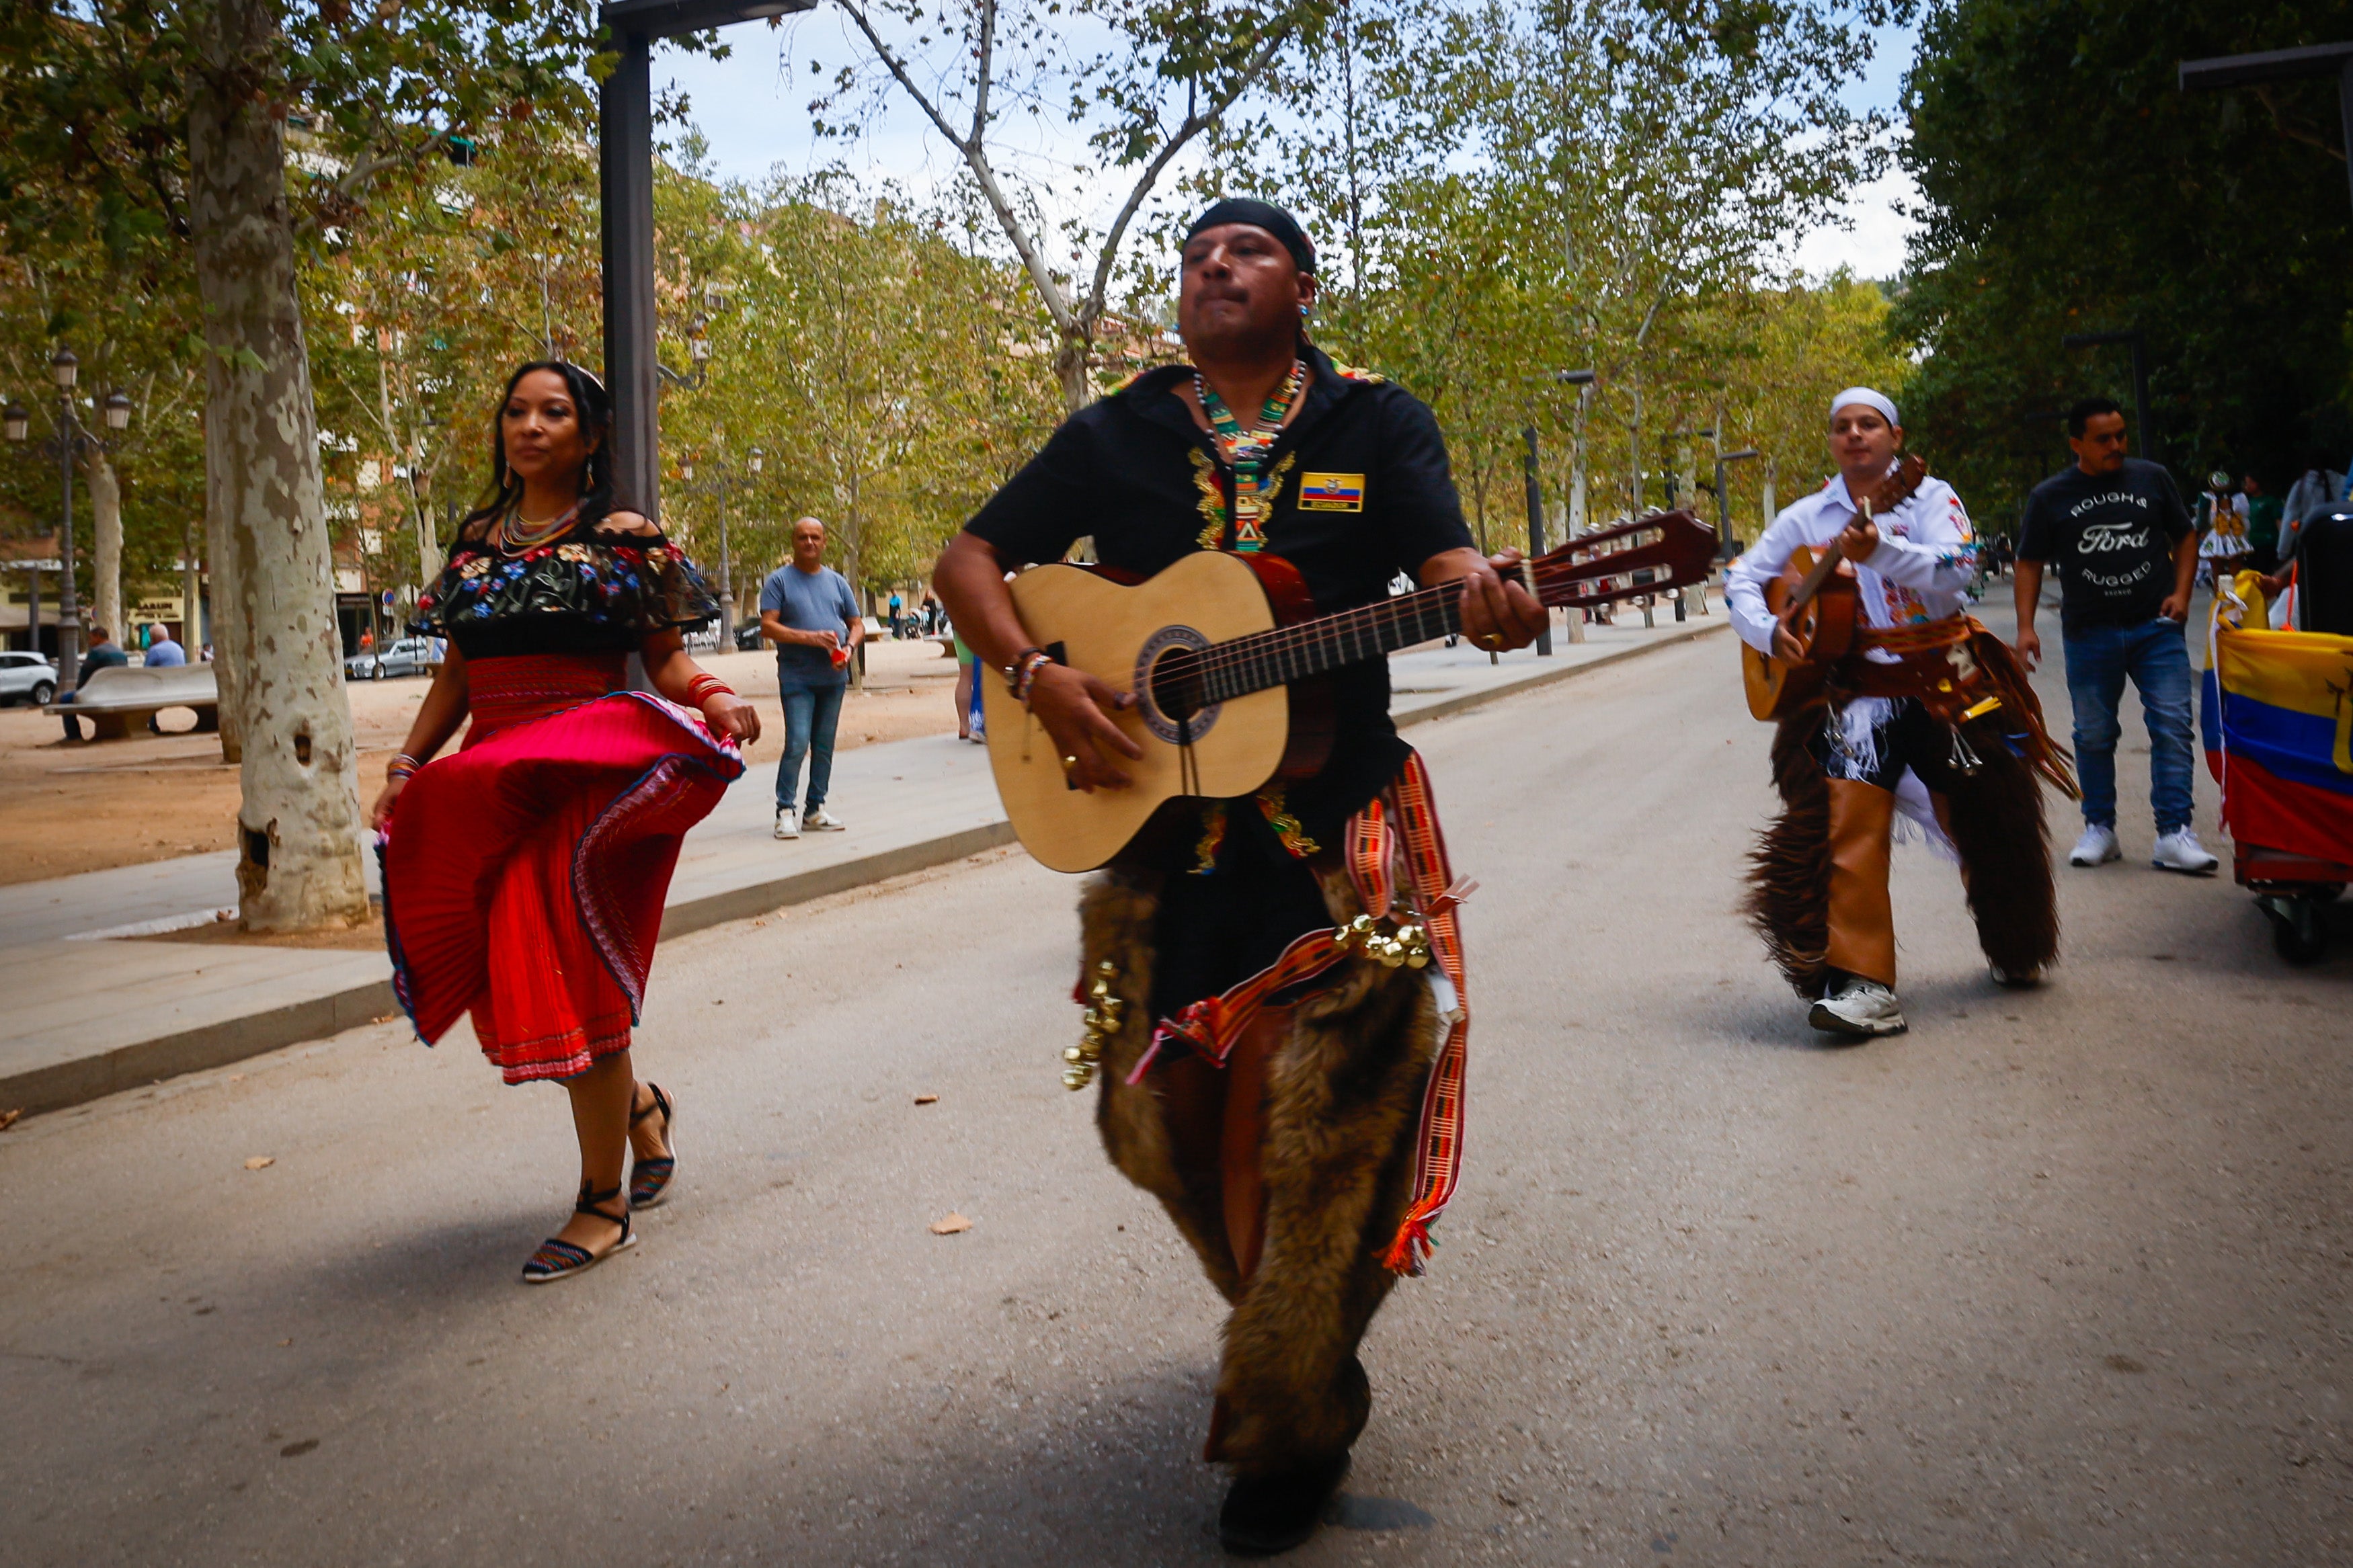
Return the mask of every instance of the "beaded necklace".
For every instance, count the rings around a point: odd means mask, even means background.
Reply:
[[[518,557],[556,537],[569,527],[580,509],[577,501],[545,524],[530,524],[531,532],[521,532],[513,526],[520,519],[520,506],[501,517],[497,531],[499,547],[501,552],[511,558]]]
[[[1282,424],[1304,381],[1304,362],[1297,358],[1284,380],[1265,400],[1260,413],[1260,428],[1244,431],[1232,411],[1195,370],[1194,384],[1198,399],[1210,425],[1213,440],[1235,475],[1233,514],[1234,551],[1242,553],[1257,553],[1265,543],[1261,526],[1271,509],[1272,498],[1264,470],[1266,461],[1281,434]]]

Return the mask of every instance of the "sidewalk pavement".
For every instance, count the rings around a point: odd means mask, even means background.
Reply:
[[[0,993],[11,1000],[0,1035],[0,1110],[52,1110],[185,1072],[204,1070],[372,1021],[395,1011],[387,961],[382,952],[158,939],[209,922],[236,905],[235,853],[227,851],[0,888]],[[686,840],[670,893],[662,934],[671,937],[964,858],[1011,841],[982,748],[942,736],[848,750],[837,758],[831,797],[850,826],[783,844],[772,839],[773,773],[754,767]],[[1423,722],[1729,626],[1717,598],[1708,616],[1642,629],[1636,610],[1620,610],[1621,626],[1588,628],[1588,641],[1567,645],[1556,627],[1553,658],[1525,650],[1501,656],[1435,644],[1392,657],[1393,711],[1400,727]]]

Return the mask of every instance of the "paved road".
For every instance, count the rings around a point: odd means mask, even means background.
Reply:
[[[1820,1047],[1734,915],[1733,862],[1764,808],[1764,731],[1740,713],[1726,645],[1706,642],[1423,729],[1459,864],[1485,883],[1465,917],[1473,945],[1470,1171],[1430,1278],[1400,1287],[1367,1342],[1377,1401],[1343,1517],[1295,1562],[2319,1563],[2353,1555],[2348,960],[2289,973],[2241,892],[2127,865],[2063,875],[2068,961],[2040,994],[1997,993],[1975,959],[1950,870],[1915,847],[1898,856],[1909,1037],[1853,1050]],[[0,1139],[8,1268],[0,1283],[0,1397],[11,1434],[0,1562],[245,1564],[1209,1562],[1218,1479],[1198,1462],[1219,1312],[1158,1214],[1101,1160],[1084,1101],[1058,1087],[1054,1054],[1072,1036],[1071,885],[1004,851],[980,861],[676,942],[658,967],[640,1059],[681,1100],[684,1196],[646,1220],[641,1247],[577,1283],[525,1292],[512,1277],[563,1205],[570,1137],[554,1091],[503,1091],[462,1038],[427,1054],[387,1025],[22,1125]],[[926,1226],[954,1210],[974,1227],[943,1238]]]

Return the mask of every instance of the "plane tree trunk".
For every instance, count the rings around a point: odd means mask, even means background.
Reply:
[[[221,682],[225,721],[234,700],[242,738],[238,871],[244,929],[276,931],[356,922],[367,915],[356,786],[356,753],[342,670],[311,385],[298,300],[294,234],[285,192],[283,121],[259,89],[279,20],[270,0],[218,0],[208,19],[189,121],[192,237],[208,353],[205,436],[217,660],[235,676]]]

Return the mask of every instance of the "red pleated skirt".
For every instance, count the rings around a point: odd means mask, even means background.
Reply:
[[[572,1077],[629,1043],[681,841],[714,806],[744,765],[735,747],[687,710],[650,695],[620,689],[626,660],[618,656],[518,656],[469,661],[470,726],[461,750],[430,763],[407,782],[379,847],[384,875],[385,924],[398,999],[427,1044],[470,1013],[480,1047],[509,1083]]]

